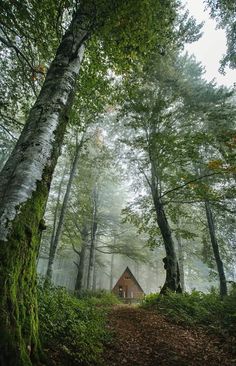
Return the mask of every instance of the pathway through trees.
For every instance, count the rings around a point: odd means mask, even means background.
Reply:
[[[114,306],[109,318],[109,327],[114,334],[113,340],[106,347],[104,354],[105,360],[105,364],[111,366],[125,365],[130,366],[218,366],[229,366],[236,365],[236,356],[234,360],[227,350],[227,345],[223,343],[218,337],[209,335],[203,330],[199,328],[188,328],[169,322],[163,315],[150,311],[127,305]]]

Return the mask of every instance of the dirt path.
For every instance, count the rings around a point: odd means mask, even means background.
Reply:
[[[236,356],[234,360],[225,348],[224,350],[219,338],[207,335],[202,329],[190,329],[168,322],[162,315],[135,307],[127,305],[115,306],[109,317],[109,327],[114,334],[113,342],[107,345],[104,354],[105,361],[107,366],[116,366],[120,365],[135,366],[220,366],[231,366],[236,365]]]

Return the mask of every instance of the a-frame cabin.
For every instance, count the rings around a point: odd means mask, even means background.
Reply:
[[[144,296],[144,292],[140,285],[128,267],[127,267],[111,291],[115,294],[120,298],[126,301],[138,300],[142,298]]]

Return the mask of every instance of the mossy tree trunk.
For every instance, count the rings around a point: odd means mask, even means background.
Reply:
[[[22,133],[12,153],[0,175],[0,362],[1,366],[27,366],[37,363],[40,348],[38,334],[37,300],[36,291],[36,259],[38,254],[40,238],[44,225],[42,220],[48,196],[52,176],[60,151],[68,119],[68,114],[73,98],[78,73],[83,54],[84,44],[89,35],[88,28],[88,23],[78,11],[63,38],[48,72],[40,94],[30,113]]]

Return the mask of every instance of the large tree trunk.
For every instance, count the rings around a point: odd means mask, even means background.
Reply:
[[[165,250],[166,252],[166,256],[163,260],[164,264],[164,267],[166,271],[166,279],[161,291],[162,294],[165,294],[168,289],[175,292],[182,292],[180,281],[179,267],[177,257],[176,255],[174,242],[172,237],[172,233],[164,210],[163,205],[158,199],[155,203],[155,207],[157,216],[157,222],[161,232],[163,238]]]
[[[36,363],[39,351],[36,282],[36,260],[38,253],[41,233],[44,226],[42,221],[48,196],[52,176],[60,151],[68,119],[68,113],[73,100],[73,96],[83,54],[85,39],[90,35],[86,30],[88,26],[85,21],[84,16],[77,12],[57,51],[55,58],[50,67],[40,94],[30,112],[28,119],[20,137],[0,176],[0,296],[0,365],[17,366],[27,366]]]
[[[151,174],[151,182],[147,179],[151,190],[153,202],[156,214],[157,223],[160,230],[163,239],[166,255],[166,256],[163,260],[166,273],[166,279],[161,291],[162,294],[165,294],[168,289],[175,292],[182,292],[180,281],[179,268],[177,257],[176,255],[174,241],[172,237],[172,233],[164,210],[164,206],[161,199],[160,194],[161,189],[160,178],[161,169],[158,165],[158,160],[157,153],[158,149],[156,145],[157,121],[153,121],[150,127],[149,136],[149,146],[148,150],[150,162]]]
[[[46,273],[45,282],[50,282],[52,278],[53,263],[54,263],[56,251],[60,240],[63,228],[65,217],[66,212],[70,196],[73,181],[75,176],[78,163],[81,149],[83,145],[83,137],[81,141],[81,142],[76,141],[76,148],[75,153],[70,172],[70,174],[66,190],[61,209],[57,227],[55,233],[54,237],[50,244],[49,258],[48,265]]]
[[[220,293],[222,297],[227,295],[227,285],[226,280],[223,263],[221,259],[218,243],[216,237],[214,221],[209,201],[205,201],[205,207],[208,225],[209,232],[211,240],[212,247],[217,267],[220,285]]]

